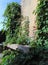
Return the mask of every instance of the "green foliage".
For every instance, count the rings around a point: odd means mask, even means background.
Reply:
[[[11,44],[18,43],[16,44],[21,44],[26,45],[24,44],[29,44],[29,37],[27,36],[28,32],[27,32],[26,28],[28,27],[28,24],[26,22],[28,22],[28,21],[25,22],[25,27],[23,30],[20,24],[21,24],[21,12],[20,5],[17,3],[13,3],[15,2],[8,4],[4,14],[5,19],[6,23],[5,24],[7,32],[6,35],[6,40],[4,44],[9,44],[7,43]],[[26,30],[26,32],[25,33],[21,33],[25,30]]]
[[[48,0],[39,0],[38,6],[37,6],[36,14],[37,14],[37,28],[38,30],[37,30],[37,39],[30,42],[29,42],[31,46],[32,45],[32,47],[28,53],[25,53],[22,51],[17,49],[16,51],[6,51],[6,52],[4,52],[4,54],[1,65],[48,65],[48,27],[47,26],[48,26]],[[17,37],[14,36],[16,35],[16,33],[15,34],[12,38],[9,36],[9,38],[8,39],[11,40],[11,42],[15,43],[16,40],[16,43],[18,43],[18,44],[28,44],[28,41],[30,41],[26,35],[26,33],[25,34],[17,33],[18,36]],[[21,32],[22,30],[21,29],[19,30],[18,29],[15,30],[15,32],[20,31]],[[8,17],[8,16],[7,16]],[[14,37],[15,37],[15,38]],[[10,39],[9,39],[10,38]],[[12,39],[12,40],[11,39]],[[9,42],[10,42],[10,41]]]
[[[37,32],[38,40],[37,38],[37,42],[40,46],[40,44],[44,46],[44,45],[48,45],[48,0],[39,0],[39,1],[36,12],[37,16],[37,30],[38,28]]]
[[[6,38],[6,34],[5,36],[6,31],[4,30],[5,31],[1,30],[0,33],[0,43],[4,42]]]
[[[30,40],[28,36],[26,34],[22,34],[21,36],[17,38],[16,42],[17,44],[28,45],[30,44]]]
[[[1,65],[48,65],[48,62],[45,61],[48,61],[48,52],[46,48],[42,48],[42,46],[36,46],[38,47],[33,47],[29,49],[31,50],[27,53],[24,53],[24,52],[18,49],[15,51],[11,51],[9,50],[7,51],[8,50],[4,51],[4,54]]]
[[[20,9],[21,6],[17,3],[13,2],[8,4],[6,9],[4,13],[4,15],[6,18],[10,18],[11,20],[11,18],[16,19],[20,18],[21,14],[21,7]]]
[[[29,34],[29,28],[28,30],[29,24],[28,18],[25,22],[24,20],[23,26],[20,26],[20,31],[16,34],[18,34],[18,39],[17,37],[16,42],[17,44],[28,45],[30,44],[30,38],[28,34]]]
[[[13,2],[8,4],[6,9],[4,13],[5,21],[5,23],[3,23],[5,27],[7,32],[6,33],[6,43],[13,43],[14,42],[15,44],[14,40],[16,40],[17,36],[18,31],[19,33],[20,24],[21,12],[21,6],[17,3]]]

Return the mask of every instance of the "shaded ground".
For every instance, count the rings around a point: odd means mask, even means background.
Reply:
[[[1,54],[0,52],[0,63],[1,61],[1,60],[3,56],[2,52]]]

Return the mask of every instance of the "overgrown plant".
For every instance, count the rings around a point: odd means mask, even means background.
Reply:
[[[37,25],[37,37],[38,35],[37,40],[37,44],[44,46],[46,46],[47,48],[48,44],[48,0],[39,0],[38,3],[37,10],[36,8],[37,19],[36,17]]]
[[[21,15],[21,6],[17,3],[13,3],[15,2],[8,4],[6,9],[4,13],[5,20],[6,22],[4,26],[6,27],[6,32],[7,30],[6,35],[6,39],[5,44],[9,44],[7,43],[11,44],[15,44],[13,43],[17,44],[21,44],[26,45],[24,44],[29,44],[29,40],[28,33],[26,28],[28,27],[28,21],[29,20],[25,21],[25,26],[26,27],[22,28],[21,23],[22,16]],[[22,33],[22,32],[26,30],[26,32]],[[27,22],[27,23],[26,24],[26,22]],[[23,25],[24,25],[24,24],[23,23]]]
[[[4,56],[3,56],[1,65],[48,65],[48,61],[47,63],[48,59],[47,56],[48,58],[47,49],[46,49],[43,51],[42,47],[36,46],[38,47],[33,48],[35,47],[30,48],[30,51],[28,53],[24,53],[24,52],[18,49],[15,51],[9,51],[11,50],[6,51],[8,50],[4,51]]]
[[[5,65],[6,64],[6,65],[48,65],[48,47],[47,46],[48,46],[48,27],[47,26],[48,26],[48,0],[39,0],[39,2],[37,7],[36,14],[37,14],[37,39],[35,41],[33,41],[33,45],[32,48],[30,49],[29,53],[24,53],[24,52],[22,52],[21,50],[20,51],[19,50],[17,50],[15,52],[14,51],[12,52],[12,51],[9,51],[9,52],[8,51],[6,53],[4,53],[4,56],[1,65]],[[26,40],[26,38],[23,37],[23,38],[21,37],[21,40],[20,40],[20,38],[19,39],[18,41],[20,43],[20,41],[21,41],[21,44],[23,40],[22,39],[24,38]],[[32,41],[31,44],[32,44]],[[24,36],[26,36],[24,35]],[[20,37],[20,36],[19,36]],[[22,41],[21,40],[22,40]]]
[[[8,4],[6,9],[4,13],[5,23],[5,25],[3,22],[5,29],[6,27],[6,43],[15,43],[16,38],[18,37],[17,34],[19,32],[20,24],[21,12],[21,6],[17,3],[13,2]]]

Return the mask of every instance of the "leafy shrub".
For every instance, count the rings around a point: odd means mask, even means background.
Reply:
[[[6,23],[3,23],[4,27],[5,29],[6,27],[6,39],[5,43],[7,44],[8,43],[13,43],[15,41],[16,43],[15,39],[17,38],[17,33],[19,32],[20,24],[21,12],[21,6],[17,3],[13,2],[8,4],[6,9],[4,13],[4,18],[5,18],[4,22]]]
[[[37,13],[37,27],[38,29],[37,34],[38,32],[37,36],[38,36],[36,40],[31,42],[32,47],[29,52],[30,53],[24,53],[24,52],[20,50],[12,51],[6,51],[8,52],[4,53],[4,57],[3,57],[1,65],[6,65],[4,64],[9,65],[48,65],[48,26],[47,28],[48,24],[48,1],[46,0],[39,0],[39,2],[36,13]],[[26,39],[23,35],[23,38],[21,35],[21,37],[17,39],[17,41],[19,44],[24,42],[23,41],[27,40]]]
[[[36,22],[37,20],[37,36],[38,36],[37,40],[37,44],[41,45],[45,46],[44,45],[48,46],[48,1],[46,0],[39,0],[39,1],[36,12],[37,16],[36,20],[37,18]]]
[[[16,42],[17,44],[28,45],[30,44],[30,39],[26,34],[22,34],[21,36],[17,38]]]
[[[7,31],[6,34],[6,40],[4,44],[6,45],[7,44],[15,44],[13,43],[18,44],[29,44],[29,39],[28,38],[30,37],[27,36],[28,32],[27,33],[28,29],[28,22],[30,21],[25,21],[25,29],[26,31],[23,35],[22,32],[23,31],[21,25],[20,26],[21,23],[21,6],[17,3],[13,2],[8,4],[6,9],[4,13],[5,20],[6,22],[4,26],[5,26]],[[28,18],[27,17],[27,19],[28,19]],[[27,29],[26,30],[26,28],[27,28]]]
[[[27,53],[25,53],[22,51],[17,49],[16,51],[11,51],[9,50],[4,52],[4,54],[1,65],[48,65],[46,62],[47,60],[48,62],[48,49],[47,49],[40,46],[36,46],[38,47],[33,47],[29,49],[31,50]]]

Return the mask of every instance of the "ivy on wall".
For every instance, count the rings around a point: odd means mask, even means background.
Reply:
[[[9,50],[9,51],[6,51],[4,52],[4,56],[3,57],[2,63],[0,65],[48,65],[48,49],[45,50],[45,47],[43,51],[43,48],[45,44],[45,46],[48,45],[48,1],[47,0],[39,0],[38,6],[37,6],[36,14],[37,14],[37,28],[38,30],[37,31],[38,31],[38,34],[37,34],[38,36],[36,41],[38,41],[36,43],[40,45],[41,44],[42,46],[33,47],[30,49],[30,52],[26,54],[21,51],[19,51],[17,48],[16,52],[13,52]],[[20,42],[20,40],[25,40],[21,37],[21,39],[18,39],[19,42]],[[33,44],[35,41],[33,41]],[[22,42],[22,41],[21,41]]]
[[[44,45],[48,45],[48,0],[39,0],[38,5],[36,10],[37,18],[36,17],[37,23],[37,27],[38,31],[37,29],[38,40],[38,42],[37,40],[38,44],[40,44],[44,46]]]

